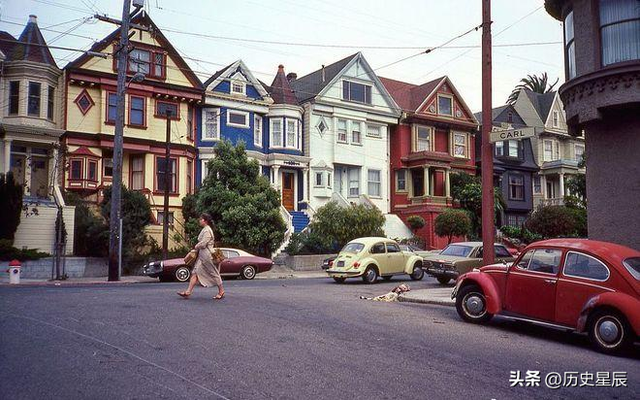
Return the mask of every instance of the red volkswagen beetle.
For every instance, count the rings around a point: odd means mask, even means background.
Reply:
[[[456,300],[457,311],[463,320],[474,323],[486,322],[495,314],[581,332],[587,332],[595,347],[604,353],[616,353],[632,345],[640,332],[640,252],[620,245],[583,239],[553,239],[534,243],[525,248],[516,261],[509,265],[499,264],[482,267],[459,277],[452,295]]]

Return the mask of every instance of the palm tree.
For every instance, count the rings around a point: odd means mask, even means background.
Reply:
[[[519,93],[521,89],[528,89],[536,93],[543,94],[552,91],[555,86],[558,82],[559,78],[552,84],[548,84],[548,77],[546,72],[540,76],[534,75],[529,75],[526,77],[521,79],[519,84],[514,88],[507,100],[507,104],[513,104],[517,99]]]

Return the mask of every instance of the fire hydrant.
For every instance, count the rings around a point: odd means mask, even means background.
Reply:
[[[19,284],[20,282],[21,265],[20,261],[16,260],[14,260],[9,263],[9,268],[7,271],[9,274],[9,283],[12,284]]]

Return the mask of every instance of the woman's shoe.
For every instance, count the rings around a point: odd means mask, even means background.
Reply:
[[[188,298],[191,294],[191,293],[184,291],[182,292],[177,292],[178,295],[184,298]]]
[[[215,300],[220,300],[224,298],[225,292],[221,292],[223,293],[220,293],[214,297],[212,298]]]

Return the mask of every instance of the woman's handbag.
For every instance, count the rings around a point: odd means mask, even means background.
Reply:
[[[184,263],[188,266],[190,267],[194,265],[197,259],[198,253],[196,250],[190,250],[184,258]]]
[[[215,249],[211,251],[211,255],[213,263],[218,264],[224,261],[225,257],[223,253],[220,248],[213,248]]]

